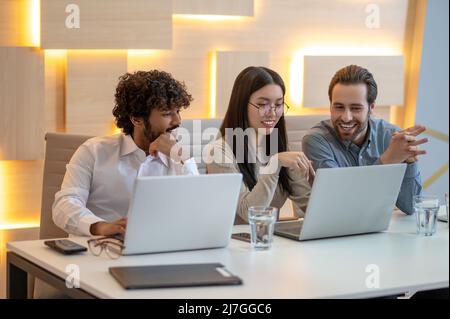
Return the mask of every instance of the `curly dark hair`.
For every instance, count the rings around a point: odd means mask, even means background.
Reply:
[[[193,99],[191,95],[187,92],[185,84],[174,79],[171,74],[163,71],[155,70],[149,71],[139,71],[132,73],[127,73],[120,77],[115,96],[115,106],[112,112],[114,116],[117,127],[121,128],[125,134],[130,135],[133,133],[134,126],[129,117],[141,117],[146,121],[153,109],[166,110],[171,110],[175,108],[187,108]]]

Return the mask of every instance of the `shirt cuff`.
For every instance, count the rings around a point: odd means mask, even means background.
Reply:
[[[271,175],[271,174],[275,175],[279,175],[279,173],[281,169],[281,164],[278,159],[278,155],[277,157],[276,155],[271,157],[267,165],[263,167],[260,168],[259,174],[267,175]]]
[[[199,175],[197,164],[194,157],[192,157],[187,160],[183,161],[182,168],[183,173],[186,174],[195,175]]]
[[[92,224],[99,222],[104,222],[106,221],[92,214],[90,214],[90,215],[82,217],[79,221],[78,228],[78,232],[85,236],[91,236],[90,228]]]

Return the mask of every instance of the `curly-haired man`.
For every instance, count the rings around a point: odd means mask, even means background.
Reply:
[[[53,207],[53,219],[56,224],[70,234],[81,235],[111,235],[125,232],[127,220],[126,216],[134,182],[137,176],[188,175],[199,174],[194,159],[173,158],[178,154],[171,154],[172,147],[177,143],[170,133],[181,124],[180,110],[189,107],[192,98],[184,84],[176,80],[167,72],[153,70],[147,72],[139,71],[132,74],[128,73],[121,77],[116,90],[113,113],[117,126],[122,129],[122,133],[110,136],[91,138],[78,148],[67,167],[61,190],[55,196]]]

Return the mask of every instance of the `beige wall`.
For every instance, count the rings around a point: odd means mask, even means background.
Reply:
[[[36,103],[30,103],[29,121],[38,121],[45,131],[65,131],[69,129],[71,133],[85,133],[108,134],[113,131],[113,120],[108,109],[113,107],[113,89],[120,72],[157,68],[171,72],[175,77],[186,82],[188,88],[195,99],[190,109],[183,114],[185,119],[202,118],[215,114],[216,100],[211,98],[211,87],[223,74],[216,74],[217,79],[212,79],[211,58],[213,52],[233,51],[267,52],[269,58],[268,65],[279,72],[287,83],[287,101],[293,108],[290,114],[305,114],[324,113],[328,110],[308,108],[295,98],[301,95],[302,70],[297,60],[303,51],[311,55],[379,55],[403,53],[408,4],[406,0],[254,0],[253,16],[233,17],[226,19],[212,20],[207,17],[174,15],[172,21],[172,49],[140,51],[98,51],[93,42],[88,43],[92,50],[74,51],[45,51],[45,71],[41,92],[32,93]],[[31,26],[19,22],[23,13],[37,0],[0,0],[0,51],[15,47],[30,45]],[[10,197],[0,196],[0,220],[13,221],[16,214],[36,216],[38,196],[33,195],[30,200],[35,202],[24,208],[15,202],[20,195]],[[26,165],[22,162],[12,163],[4,161],[0,175],[0,190],[9,189],[13,183],[11,171],[18,165]],[[380,28],[369,28],[366,24],[368,5],[375,2],[380,8]],[[39,146],[37,163],[41,163],[43,151],[42,134],[28,134],[24,142]],[[35,190],[40,190],[40,180],[25,176],[15,177],[14,183],[24,183]],[[12,143],[22,143],[24,136],[14,135],[0,145],[0,161],[7,159],[1,155]],[[25,125],[17,116],[9,115],[7,120],[0,122],[0,131],[8,130],[11,125]],[[111,70],[107,73],[98,59],[110,59],[110,54],[117,54],[122,57],[111,59]],[[0,102],[0,114],[11,114],[9,105]],[[44,113],[42,117],[31,115],[44,104]],[[36,164],[33,176],[39,176],[42,165]],[[116,34],[111,32],[103,35],[113,41]],[[78,126],[83,117],[91,121]],[[16,94],[17,88],[4,94]],[[102,108],[98,113],[91,110],[98,107]],[[247,8],[243,15],[251,15]],[[18,155],[14,159],[27,159]],[[225,15],[231,8],[224,8]],[[81,53],[83,58],[74,58]],[[91,89],[93,85],[98,86],[96,90]],[[31,94],[27,89],[23,94]]]

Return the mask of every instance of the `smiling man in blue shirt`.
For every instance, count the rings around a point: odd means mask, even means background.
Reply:
[[[419,145],[429,142],[426,138],[418,139],[417,136],[425,131],[425,127],[419,125],[403,130],[383,120],[371,118],[378,92],[377,85],[371,73],[364,68],[354,65],[350,65],[338,71],[331,81],[329,88],[330,109],[331,119],[319,123],[309,130],[303,140],[303,151],[312,162],[315,169],[327,168],[376,165],[403,163],[409,163],[407,168],[396,204],[398,208],[407,214],[413,214],[413,196],[421,193],[422,189],[420,171],[417,162],[420,155],[426,154],[425,150],[419,149]]]

